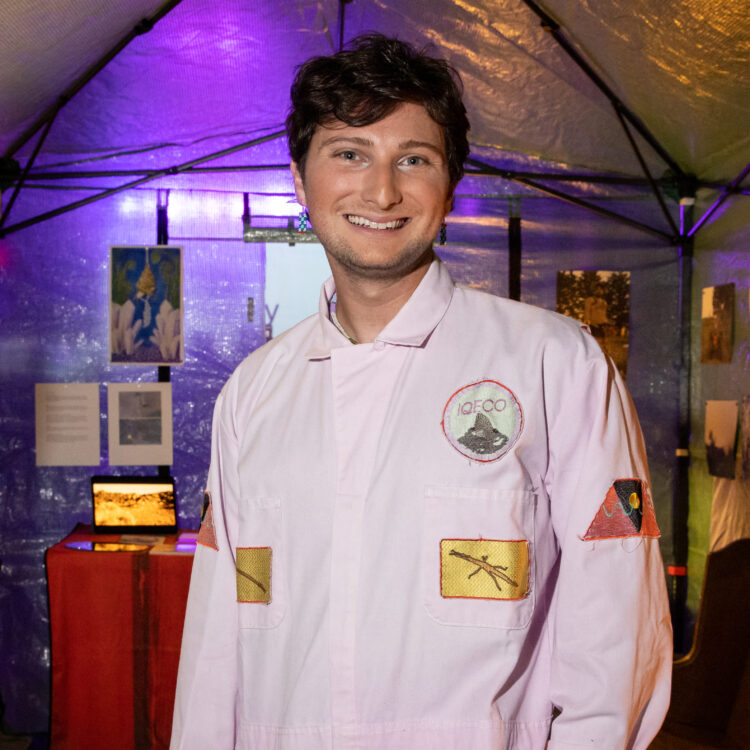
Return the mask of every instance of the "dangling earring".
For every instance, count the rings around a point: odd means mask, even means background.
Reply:
[[[309,215],[306,210],[303,209],[299,214],[298,222],[298,226],[297,233],[306,233],[308,230]]]
[[[443,222],[440,227],[439,234],[439,245],[446,245],[447,233],[447,229],[446,224],[447,223]]]

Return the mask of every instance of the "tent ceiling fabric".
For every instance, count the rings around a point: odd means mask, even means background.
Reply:
[[[339,4],[336,0],[184,0],[149,32],[137,38],[66,105],[51,130],[38,161],[51,163],[62,154],[101,153],[165,143],[186,143],[218,135],[255,135],[280,128],[285,117],[289,85],[296,65],[313,54],[329,54],[337,45]],[[498,157],[516,152],[575,167],[640,175],[640,170],[608,100],[540,26],[539,18],[520,0],[355,0],[346,7],[345,39],[367,30],[382,31],[421,45],[431,44],[463,73],[474,146],[491,147]],[[750,143],[750,0],[542,0],[540,6],[560,24],[564,34],[630,109],[636,113],[684,170],[704,179],[731,181],[748,161]],[[151,0],[6,0],[0,8],[3,31],[0,47],[0,147],[3,151],[73,80],[162,3]],[[656,176],[666,167],[644,143],[643,151]],[[33,148],[33,140],[20,151],[22,157]]]
[[[54,4],[41,0],[5,0],[0,6],[0,25],[3,29],[0,41],[0,146],[3,151],[16,136],[58,98],[69,84],[100,58],[143,18],[151,14],[161,0],[128,0],[124,2],[109,2],[105,0],[55,0]]]

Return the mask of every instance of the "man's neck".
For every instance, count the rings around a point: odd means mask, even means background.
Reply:
[[[427,272],[434,256],[429,256],[414,269],[401,276],[394,278],[369,278],[349,273],[344,268],[331,266],[336,289],[336,315],[339,323],[349,337],[359,343],[371,343],[407,302]]]

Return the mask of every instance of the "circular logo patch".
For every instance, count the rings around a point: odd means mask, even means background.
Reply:
[[[484,380],[461,388],[452,395],[444,409],[442,423],[443,430],[451,445],[464,455],[477,461],[488,462],[496,460],[509,451],[520,433],[523,423],[523,415],[519,402],[511,391],[499,382],[491,380]]]

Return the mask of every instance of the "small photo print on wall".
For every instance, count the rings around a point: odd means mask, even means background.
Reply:
[[[732,358],[732,336],[735,287],[734,283],[730,283],[702,289],[702,296],[701,363],[730,363]]]
[[[184,354],[182,308],[182,270],[181,247],[155,246],[112,246],[110,250],[110,288],[109,292],[110,310],[110,362],[116,364],[182,365]]]
[[[173,458],[171,383],[109,383],[108,388],[108,425],[109,465],[172,465]]]
[[[630,272],[624,271],[615,272],[607,271],[559,271],[557,275],[557,312],[569,316],[586,324],[604,351],[610,355],[623,378],[626,377],[629,337]]]
[[[705,428],[705,443],[709,474],[719,477],[734,479],[736,453],[735,449],[737,429],[738,411],[738,401],[706,401]]]
[[[750,480],[750,395],[743,396],[740,423],[741,435],[743,476],[745,480]]]

